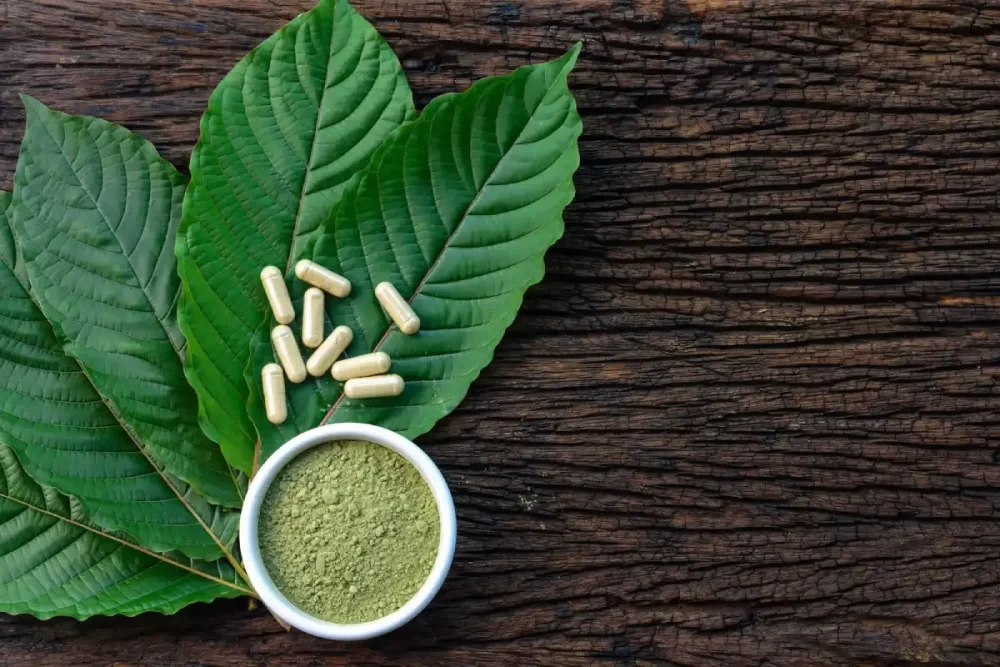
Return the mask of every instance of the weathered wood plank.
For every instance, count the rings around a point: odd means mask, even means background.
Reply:
[[[420,102],[517,65],[550,57],[580,38],[587,46],[574,79],[586,125],[578,195],[545,282],[531,293],[522,316],[464,405],[423,442],[448,476],[458,501],[461,538],[453,574],[437,603],[409,629],[366,646],[348,648],[281,632],[266,615],[229,602],[191,609],[174,617],[40,623],[21,618],[0,621],[0,665],[585,665],[1000,665],[1000,470],[999,466],[1000,230],[997,214],[1000,161],[1000,2],[771,0],[549,0],[357,0],[403,58]],[[216,81],[246,51],[311,2],[307,0],[90,0],[0,0],[0,188],[11,182],[22,118],[16,93],[23,90],[68,111],[103,115],[144,133],[181,167],[196,139],[198,115]]]

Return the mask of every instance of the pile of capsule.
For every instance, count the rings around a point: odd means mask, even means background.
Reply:
[[[290,325],[295,319],[294,308],[282,274],[277,267],[269,266],[262,270],[261,279],[266,296],[278,325],[273,330],[271,336],[273,347],[280,364],[270,363],[262,369],[262,381],[267,419],[274,424],[282,424],[287,418],[285,376],[293,383],[302,383],[308,374],[318,378],[330,370],[334,379],[345,383],[344,392],[348,398],[357,399],[397,396],[404,391],[404,381],[399,375],[387,374],[391,366],[391,359],[385,352],[377,352],[337,361],[353,340],[353,332],[347,326],[339,326],[324,340],[324,310],[325,293],[340,298],[346,298],[351,292],[351,283],[345,278],[309,260],[302,260],[296,264],[295,273],[298,278],[312,286],[304,293],[301,336],[304,346],[315,350],[305,363]],[[405,335],[413,335],[420,329],[420,320],[410,306],[390,282],[382,282],[375,289],[376,297],[388,315]]]

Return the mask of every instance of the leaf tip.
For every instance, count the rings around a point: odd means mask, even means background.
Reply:
[[[549,70],[555,73],[557,77],[568,78],[569,73],[573,70],[583,47],[582,41],[577,41],[564,55],[557,59],[549,62],[547,66],[555,69]]]
[[[48,108],[44,104],[34,97],[26,93],[21,92],[19,96],[24,106],[27,111],[36,110],[40,107],[46,109]]]
[[[574,67],[583,48],[583,41],[577,41],[567,53],[562,58],[566,64],[567,70],[571,70]]]
[[[25,124],[30,128],[33,118],[45,118],[52,115],[53,111],[41,101],[34,97],[25,93],[19,93],[20,97],[25,109],[26,115]]]

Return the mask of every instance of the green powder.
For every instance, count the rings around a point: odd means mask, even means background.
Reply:
[[[263,500],[259,522],[259,541],[263,562],[274,583],[294,605],[318,618],[339,623],[358,623],[374,620],[392,613],[412,598],[428,577],[436,556],[440,530],[437,508],[432,492],[418,470],[402,456],[380,445],[361,441],[340,441],[317,446],[294,458],[277,476]]]

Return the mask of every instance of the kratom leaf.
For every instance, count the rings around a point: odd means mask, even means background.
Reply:
[[[180,216],[185,179],[157,154],[151,143],[121,127],[96,118],[69,116],[49,109],[36,100],[24,96],[28,120],[16,171],[12,223],[36,301],[69,355],[77,359],[98,393],[122,420],[150,458],[212,502],[236,508],[242,504],[241,483],[216,445],[207,438],[197,424],[197,399],[183,373],[184,340],[177,323],[176,304],[180,289],[173,247]]]
[[[194,558],[217,559],[234,543],[239,514],[209,505],[181,481],[159,473],[140,443],[101,396],[76,360],[66,355],[51,326],[32,297],[25,267],[8,225],[9,193],[0,192],[0,441],[14,449],[33,478],[78,498],[93,523],[106,529],[125,532],[149,549],[162,552],[176,550]]]
[[[412,438],[423,433],[458,405],[481,370],[492,360],[494,349],[518,312],[525,290],[544,276],[544,253],[563,233],[563,210],[574,197],[573,175],[579,163],[577,139],[583,127],[566,79],[579,54],[579,45],[558,61],[521,68],[509,76],[482,80],[460,95],[447,95],[432,102],[415,121],[398,129],[373,156],[370,166],[352,180],[341,201],[316,237],[311,259],[349,278],[354,286],[349,299],[327,299],[327,332],[334,325],[347,325],[356,333],[349,355],[383,350],[392,358],[392,371],[406,379],[406,390],[397,398],[348,400],[330,378],[289,386],[289,420],[277,429],[267,422],[261,405],[260,368],[273,359],[265,325],[255,337],[253,362],[246,379],[255,388],[249,410],[261,437],[261,461],[287,439],[322,422],[361,422],[382,425]],[[374,295],[374,287],[390,280],[411,303],[423,323],[417,335],[405,336],[387,319]]]
[[[191,603],[254,594],[239,584],[232,569],[223,563],[198,563],[171,556],[158,555],[128,542],[91,524],[77,502],[53,489],[40,486],[26,474],[9,448],[0,444],[0,612],[15,614],[27,613],[42,619],[65,615],[80,619],[96,615],[121,614],[131,616],[146,612],[173,613]]]
[[[4,283],[11,279],[28,289],[28,280],[20,253],[16,246],[10,225],[9,213],[13,200],[12,194],[5,191],[0,191],[0,260],[5,266],[0,268],[10,274],[10,279],[5,275]],[[0,307],[4,306],[0,302]]]
[[[201,136],[191,159],[191,182],[185,198],[183,221],[176,248],[184,286],[179,317],[189,345],[186,366],[187,377],[198,393],[202,428],[221,445],[230,464],[247,473],[251,470],[256,434],[245,412],[249,391],[244,379],[252,335],[268,311],[258,274],[267,265],[290,268],[319,224],[328,215],[350,177],[365,164],[386,136],[415,113],[411,93],[396,57],[374,28],[343,0],[322,0],[312,11],[300,16],[251,52],[218,84],[201,123]]]

